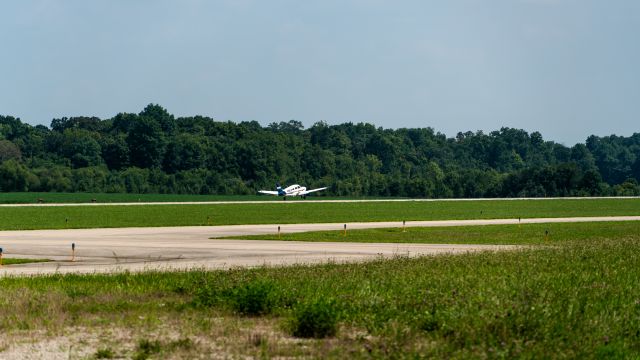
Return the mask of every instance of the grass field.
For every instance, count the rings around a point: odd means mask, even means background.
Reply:
[[[0,192],[0,204],[35,204],[42,203],[46,204],[65,203],[126,203],[149,202],[199,202],[222,201],[272,201],[283,200],[279,197],[263,195],[194,195],[186,194],[144,194],[122,193],[69,193],[47,192]],[[299,197],[288,197],[286,201],[302,201],[309,202],[315,200],[342,200],[347,199],[366,200],[377,199],[386,200],[395,198],[381,197],[338,197],[324,196],[324,194],[314,194],[304,200]]]
[[[117,193],[67,193],[45,192],[15,192],[13,193],[0,193],[0,203],[13,204],[18,204],[22,203],[27,204],[31,203],[35,204],[40,202],[41,199],[43,203],[90,203],[94,200],[98,203],[142,202],[184,202],[207,201],[249,201],[274,200],[270,197],[257,195],[251,196],[235,196],[213,195],[192,195],[170,194],[139,194]]]
[[[640,234],[640,221],[620,222],[564,223],[509,225],[465,226],[445,227],[409,227],[404,230],[400,227],[380,229],[348,230],[346,237],[342,231],[324,231],[293,233],[283,233],[280,237],[276,234],[235,236],[226,238],[257,240],[274,240],[297,241],[327,242],[406,243],[459,244],[477,244],[526,245],[551,244],[572,241],[590,241],[614,238],[623,238],[631,234]]]
[[[267,201],[282,200],[282,198],[264,195],[201,195],[177,194],[145,194],[123,193],[68,193],[46,192],[14,192],[12,193],[0,192],[0,204],[16,204],[59,203],[91,203],[95,201],[97,203],[121,203],[125,202],[129,203],[142,202],[197,202],[220,201]],[[291,197],[286,201],[311,201],[315,199],[327,200],[330,199],[345,199],[341,197],[326,197],[321,194],[310,196],[305,200],[298,197]],[[377,197],[362,197],[357,199],[374,199]]]
[[[311,202],[290,202],[257,204],[179,205],[164,205],[64,207],[20,207],[14,208],[0,207],[0,230],[115,227],[172,226],[205,225],[314,223],[333,222],[397,221],[461,219],[524,218],[549,217],[627,215],[640,215],[640,199],[626,199],[553,200],[493,201],[479,201],[393,202],[333,203]]]
[[[0,322],[0,350],[11,351],[13,344],[27,337],[68,349],[70,358],[109,357],[146,358],[243,357],[411,358],[638,358],[640,352],[640,236],[635,227],[614,232],[609,238],[570,239],[547,246],[506,252],[382,260],[362,264],[307,266],[204,272],[49,276],[33,278],[0,278],[0,308],[4,310]]]

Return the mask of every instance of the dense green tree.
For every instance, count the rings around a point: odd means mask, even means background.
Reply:
[[[13,141],[21,138],[25,136],[29,133],[30,126],[21,122],[19,118],[17,118],[10,116],[0,116],[0,138],[9,140]]]
[[[134,114],[126,113],[119,113],[112,119],[111,124],[111,130],[115,132],[123,133],[127,134],[132,131],[134,125],[138,119],[138,115]]]
[[[86,167],[79,169],[75,169],[72,173],[72,191],[77,192],[103,192],[107,187],[109,173],[107,169],[103,167]]]
[[[158,123],[163,133],[168,135],[172,135],[174,131],[176,126],[176,122],[173,115],[169,114],[166,109],[156,104],[150,104],[138,115],[142,118],[146,118],[151,119],[157,123]]]
[[[22,156],[20,149],[15,144],[10,141],[6,140],[0,140],[0,163],[11,159],[20,160]]]
[[[163,169],[168,173],[173,173],[184,170],[188,170],[201,168],[204,166],[206,157],[206,137],[198,136],[184,133],[178,135],[169,142],[164,159]]]
[[[68,129],[81,129],[86,130],[92,132],[99,132],[103,130],[104,124],[105,123],[96,117],[74,117],[68,118],[64,117],[59,119],[53,119],[51,123],[51,130],[59,132],[63,132]]]
[[[140,116],[132,125],[126,139],[129,149],[129,154],[131,165],[141,168],[158,167],[162,162],[165,149],[165,137],[159,123],[151,117]]]
[[[59,154],[69,159],[73,168],[78,168],[98,165],[98,164],[102,163],[101,148],[99,144],[92,135],[95,134],[90,131],[78,128],[68,128],[63,131],[58,150]]]
[[[109,169],[118,170],[129,166],[130,162],[129,145],[128,147],[126,136],[120,133],[113,136],[104,136],[101,147],[102,149],[102,156]]]
[[[37,189],[39,185],[39,179],[32,173],[24,165],[13,159],[11,159],[0,163],[0,190],[5,191],[17,191],[19,192]]]
[[[92,191],[150,193],[249,194],[260,188],[273,187],[275,182],[298,183],[313,187],[328,185],[330,189],[318,195],[363,196],[459,197],[629,195],[640,192],[640,133],[629,136],[591,136],[585,142],[571,147],[545,140],[540,133],[505,127],[489,133],[468,131],[449,138],[431,128],[405,129],[382,129],[366,123],[330,125],[321,120],[306,130],[299,121],[277,122],[264,127],[257,122],[220,122],[201,116],[176,118],[160,105],[150,104],[138,114],[120,113],[110,119],[79,116],[52,120],[51,127],[29,125],[12,116],[0,116],[0,185],[2,191]]]
[[[631,176],[636,179],[634,180],[640,181],[640,156],[638,156],[635,161],[631,168]]]
[[[34,170],[35,175],[41,180],[38,188],[33,190],[48,192],[71,192],[73,188],[72,179],[72,172],[70,168],[59,166],[55,166],[49,167],[38,168]]]

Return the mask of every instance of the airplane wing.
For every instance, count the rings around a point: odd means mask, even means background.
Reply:
[[[303,192],[301,192],[297,195],[306,195],[310,193],[319,191],[327,189],[327,187],[324,187],[320,188],[310,190],[307,190]]]
[[[258,191],[259,193],[271,195],[277,195],[275,196],[279,195],[278,191],[271,191],[265,190],[262,190]]]

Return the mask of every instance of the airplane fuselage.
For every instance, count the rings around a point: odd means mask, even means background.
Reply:
[[[289,186],[284,189],[283,190],[284,194],[281,195],[285,196],[302,196],[302,194],[306,191],[306,187],[298,185],[299,184],[295,184]]]
[[[304,199],[308,194],[327,189],[327,187],[318,188],[309,190],[306,187],[296,184],[291,185],[283,189],[279,184],[276,183],[276,191],[270,190],[259,190],[258,192],[262,194],[266,194],[270,195],[281,196],[285,199],[291,196],[300,196]]]

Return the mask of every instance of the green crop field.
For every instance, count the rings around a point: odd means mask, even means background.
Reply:
[[[201,195],[177,194],[146,194],[124,193],[68,193],[46,192],[0,192],[0,204],[32,204],[43,203],[47,204],[58,203],[115,203],[156,202],[198,202],[221,201],[268,201],[281,200],[283,198],[265,195]],[[334,197],[326,197],[321,194],[310,196],[305,200],[298,197],[290,197],[286,201],[306,201],[336,199],[345,199]],[[375,197],[363,197],[358,199],[375,199]]]
[[[67,340],[68,357],[183,358],[206,357],[419,358],[639,358],[640,348],[640,235],[635,227],[615,230],[610,237],[561,241],[543,246],[512,251],[438,256],[411,259],[401,257],[358,264],[335,264],[206,272],[202,271],[106,275],[58,275],[27,278],[1,278],[0,356],[13,343],[22,341],[50,343]]]
[[[627,199],[541,200],[460,201],[408,202],[366,202],[352,203],[298,202],[227,204],[105,206],[23,207],[0,207],[0,230],[75,228],[169,226],[250,224],[277,224],[339,222],[396,221],[462,219],[527,218],[581,216],[640,215],[640,198]]]
[[[257,195],[253,196],[235,196],[213,195],[191,195],[169,194],[140,194],[118,193],[67,193],[45,192],[14,192],[12,193],[0,193],[0,203],[12,204],[47,203],[90,203],[94,200],[98,203],[131,202],[184,202],[207,201],[246,201],[273,200],[273,197],[261,196]]]
[[[626,221],[624,222],[560,223],[509,225],[462,226],[446,227],[408,227],[403,231],[402,227],[377,229],[349,230],[346,235],[341,231],[322,231],[295,233],[288,233],[264,235],[251,235],[227,237],[232,239],[331,242],[406,243],[457,244],[487,244],[520,245],[551,244],[570,241],[586,241],[601,240],[611,238],[623,238],[631,234],[640,234],[640,221]]]

